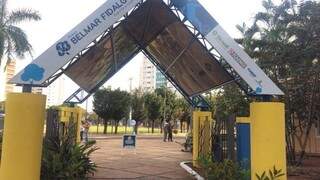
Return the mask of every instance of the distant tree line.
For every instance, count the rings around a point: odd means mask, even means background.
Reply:
[[[187,124],[187,130],[190,126],[191,114],[191,108],[185,99],[178,97],[176,93],[166,88],[157,89],[153,92],[144,92],[137,90],[135,90],[131,93],[126,92],[119,89],[113,90],[109,88],[103,88],[94,93],[93,109],[96,114],[101,118],[104,125],[104,133],[107,133],[108,124],[114,125],[115,129],[114,133],[117,134],[118,130],[119,122],[126,126],[129,118],[130,109],[131,107],[132,119],[136,121],[135,132],[138,132],[138,126],[143,125],[151,129],[151,133],[153,133],[156,126],[162,130],[163,121],[171,121],[177,124],[178,120],[180,124]],[[182,125],[180,131],[183,132]]]

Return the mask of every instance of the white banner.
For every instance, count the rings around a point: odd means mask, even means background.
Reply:
[[[40,85],[51,76],[55,73],[61,68],[83,49],[84,49],[100,35],[120,19],[124,15],[138,4],[141,0],[108,0],[100,7],[94,12],[58,41],[43,53],[14,77],[10,82],[14,84],[25,84]]]
[[[236,70],[236,71],[247,84],[254,90],[257,95],[282,95],[284,94],[274,83],[257,65],[239,45],[218,25],[211,32],[206,35],[206,38],[222,56],[232,68]]]
[[[173,3],[188,19],[206,38],[214,47],[218,52],[226,61],[239,75],[255,92],[258,95],[282,95],[284,94],[264,72],[257,65],[248,55],[222,28],[218,23],[206,10],[197,0],[172,0]]]

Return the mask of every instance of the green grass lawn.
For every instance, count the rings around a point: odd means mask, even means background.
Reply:
[[[160,128],[154,128],[154,132],[153,134],[151,133],[151,129],[150,127],[149,132],[147,127],[139,127],[138,130],[138,134],[149,135],[157,135],[161,135],[160,130]],[[133,132],[133,128],[131,127],[127,127],[127,133],[125,130],[125,126],[118,126],[118,134],[131,134]],[[98,126],[94,125],[90,127],[89,132],[92,133],[97,133],[102,134],[104,129],[104,127],[102,126],[96,127]],[[107,130],[107,134],[114,134],[114,132],[115,128],[113,126],[113,133],[111,133],[112,127],[110,126],[108,126]],[[173,136],[185,136],[186,133],[180,133],[180,132],[177,134]]]

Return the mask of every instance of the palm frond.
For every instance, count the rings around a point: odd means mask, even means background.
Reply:
[[[260,30],[259,26],[255,23],[251,26],[251,27],[246,30],[245,35],[246,36],[251,39],[252,38],[253,38],[255,34],[259,32]]]
[[[41,17],[38,11],[35,11],[31,9],[19,9],[11,12],[8,16],[5,23],[9,25],[20,23],[24,21],[37,21],[41,20]]]
[[[254,23],[256,23],[260,21],[261,22],[265,23],[269,25],[270,23],[271,18],[272,16],[268,13],[264,12],[260,12],[256,14],[254,18]]]
[[[29,44],[27,36],[23,30],[18,27],[14,26],[8,26],[7,32],[9,41],[12,43],[12,49],[11,49],[13,53],[20,57],[24,57],[25,53],[30,53],[28,54],[32,55],[32,46]]]
[[[4,55],[5,43],[5,39],[4,34],[2,30],[0,30],[0,66],[2,62],[3,53]]]
[[[268,11],[272,9],[273,9],[274,5],[275,4],[271,1],[273,0],[264,0],[262,3],[263,7]]]
[[[7,0],[2,0],[0,6],[1,6],[0,9],[1,7],[0,12],[0,23],[2,24],[3,23],[6,16],[7,10]]]
[[[244,22],[242,25],[238,24],[237,23],[236,27],[239,32],[241,32],[242,35],[244,35],[246,30],[246,25]]]
[[[11,40],[6,40],[8,41],[4,41],[5,45],[4,48],[5,46],[4,51],[5,49],[4,53],[7,57],[5,58],[7,58],[5,63],[4,70],[5,71],[7,67],[8,64],[10,64],[10,62],[13,56],[12,53],[14,49],[13,44]]]

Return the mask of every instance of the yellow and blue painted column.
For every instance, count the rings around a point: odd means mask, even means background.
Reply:
[[[267,174],[268,171],[273,169],[274,165],[279,171],[280,168],[285,175],[287,171],[286,166],[285,131],[285,109],[283,103],[275,102],[255,102],[250,104],[251,139],[251,178],[255,180],[256,174],[261,175],[265,170]],[[286,180],[288,177],[284,176],[279,179]]]
[[[242,168],[249,169],[250,169],[250,158],[251,154],[250,147],[251,149],[250,134],[250,118],[248,117],[237,117],[236,119],[237,125],[236,123],[237,135],[237,159]]]
[[[6,115],[5,120],[1,162],[0,173],[0,180],[40,180],[40,175],[42,148],[45,114],[45,109],[46,97],[43,95],[27,93],[12,93],[7,95],[6,108]]]
[[[211,155],[211,137],[212,117],[212,113],[207,111],[195,111],[194,110],[192,119],[193,123],[192,132],[193,130],[193,164],[194,166],[198,166],[197,160],[198,161],[199,156],[204,156]]]

